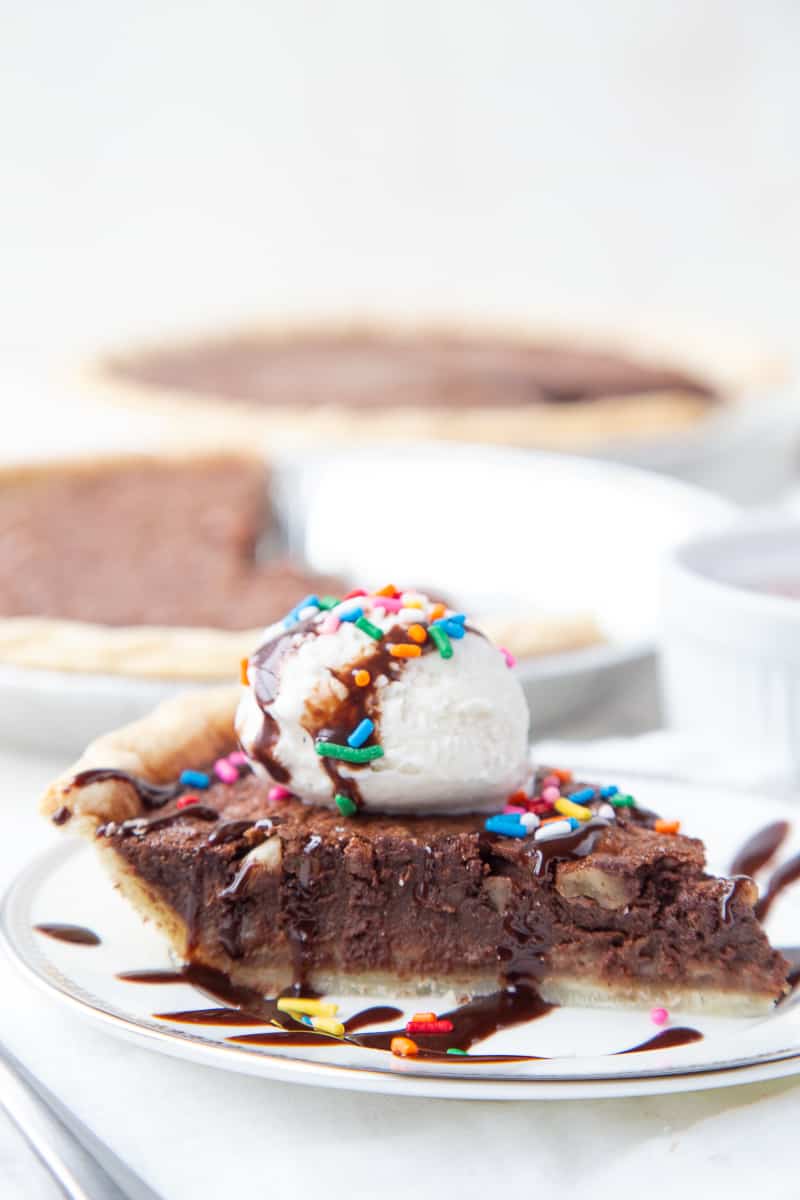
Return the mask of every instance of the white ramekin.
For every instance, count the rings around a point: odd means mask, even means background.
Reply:
[[[765,774],[788,773],[800,779],[800,599],[755,589],[771,580],[794,578],[800,582],[800,523],[777,518],[750,519],[718,533],[696,537],[672,552],[667,563],[663,597],[662,690],[669,727],[708,740],[733,754],[764,755]]]

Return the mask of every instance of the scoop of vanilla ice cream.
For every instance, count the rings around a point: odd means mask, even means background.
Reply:
[[[447,813],[493,810],[526,782],[530,774],[527,744],[529,713],[522,689],[503,652],[472,629],[451,641],[452,657],[443,657],[428,635],[418,657],[393,658],[390,645],[414,645],[407,626],[419,623],[428,631],[424,610],[384,613],[376,599],[360,602],[370,623],[384,635],[380,641],[347,620],[336,626],[336,612],[306,619],[299,631],[283,631],[249,661],[249,686],[244,690],[237,715],[237,733],[249,758],[307,803],[333,806],[336,793],[354,794],[363,810],[393,813]],[[319,756],[317,742],[329,739],[346,745],[346,733],[366,715],[375,727],[365,746],[380,746],[384,754],[358,766]],[[356,671],[369,670],[370,684],[362,689],[354,680]],[[269,753],[262,753],[267,729]]]

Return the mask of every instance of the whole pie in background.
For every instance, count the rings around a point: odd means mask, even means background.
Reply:
[[[352,322],[254,328],[110,353],[92,365],[87,377],[104,398],[170,412],[179,419],[202,414],[222,433],[262,430],[293,440],[447,439],[566,450],[593,450],[614,443],[656,438],[696,425],[730,398],[729,382],[704,362],[698,369],[691,353],[688,361],[632,337],[619,341],[454,323],[454,325]]]

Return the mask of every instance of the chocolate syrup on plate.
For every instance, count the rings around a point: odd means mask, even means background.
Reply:
[[[71,924],[57,923],[42,923],[34,926],[35,931],[57,940],[69,943],[88,946],[96,946],[101,944],[101,938],[91,930],[85,927]]]
[[[734,856],[730,868],[730,876],[744,875],[752,877],[770,861],[788,836],[790,826],[787,821],[777,821],[762,828],[748,838]]]
[[[703,1039],[703,1035],[697,1030],[690,1027],[675,1027],[663,1030],[649,1039],[626,1050],[618,1052],[615,1056],[665,1049],[689,1044]]]
[[[758,901],[755,907],[756,916],[762,921],[766,918],[774,902],[784,890],[800,878],[800,852],[778,867],[770,878],[765,893]]]

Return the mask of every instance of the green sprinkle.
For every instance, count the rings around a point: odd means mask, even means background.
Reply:
[[[447,1049],[446,1053],[449,1055],[455,1055],[466,1056],[467,1052],[459,1048],[452,1047]]]
[[[325,741],[318,741],[315,746],[317,754],[321,756],[356,763],[364,763],[382,757],[384,753],[383,747],[376,745],[359,748],[352,748],[347,746]]]
[[[631,807],[635,806],[635,799],[630,795],[618,794],[610,798],[610,803],[615,807]]]
[[[324,596],[318,600],[318,605],[321,610],[326,611],[331,609],[338,605],[340,602],[336,597],[330,596]]]
[[[336,804],[339,811],[343,816],[350,817],[356,815],[358,810],[357,806],[351,798],[341,793],[337,793],[334,798]]]
[[[363,616],[354,621],[355,626],[365,633],[376,640],[381,640],[384,636],[383,631]]]
[[[453,648],[449,637],[446,631],[440,626],[433,624],[428,627],[429,635],[439,651],[442,658],[447,659],[451,658],[453,654]]]

